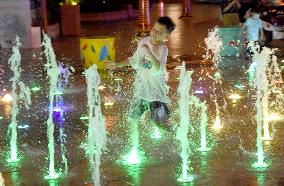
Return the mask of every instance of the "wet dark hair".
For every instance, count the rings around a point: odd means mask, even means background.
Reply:
[[[177,26],[173,23],[172,19],[167,16],[163,16],[165,17],[160,17],[157,21],[159,24],[167,26],[166,27],[167,33],[171,33],[175,28]]]
[[[251,13],[255,13],[260,14],[261,13],[261,9],[257,6],[255,7],[253,7],[250,11]]]

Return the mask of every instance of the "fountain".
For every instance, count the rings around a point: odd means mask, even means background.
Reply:
[[[9,126],[9,133],[11,134],[10,145],[10,157],[7,162],[15,162],[19,161],[17,147],[17,129],[18,125],[17,116],[19,112],[19,108],[18,103],[19,100],[23,100],[25,104],[25,107],[28,108],[31,103],[30,92],[29,88],[25,86],[25,85],[21,80],[20,82],[21,72],[22,71],[20,66],[21,64],[21,57],[20,53],[19,48],[21,45],[20,41],[18,36],[16,36],[15,45],[12,50],[13,52],[12,56],[9,58],[8,63],[12,66],[10,67],[14,74],[14,77],[11,79],[12,83],[12,93],[11,91],[12,99],[12,114],[11,123]],[[18,88],[19,90],[19,96],[17,93]]]
[[[205,37],[206,51],[205,59],[207,60],[211,60],[213,63],[214,67],[217,71],[214,75],[214,77],[209,77],[214,80],[213,90],[213,94],[216,111],[215,121],[213,125],[212,126],[213,129],[218,130],[222,128],[220,116],[220,109],[217,101],[216,86],[217,83],[221,84],[221,74],[219,71],[218,65],[222,58],[221,57],[221,52],[223,48],[223,44],[221,39],[220,37],[220,33],[218,27],[216,27],[208,33],[208,37],[206,39]]]
[[[106,147],[106,131],[105,120],[102,114],[101,109],[101,103],[99,91],[100,79],[97,69],[96,64],[87,69],[84,73],[86,77],[87,88],[88,108],[88,114],[89,112],[88,121],[88,136],[87,143],[86,152],[89,158],[89,160],[93,174],[94,185],[99,186],[100,184],[100,159],[103,151]]]
[[[54,52],[52,47],[51,40],[47,35],[43,33],[43,39],[44,53],[46,58],[46,62],[45,67],[46,68],[50,83],[49,88],[49,111],[47,123],[48,148],[49,158],[49,168],[48,175],[44,177],[47,179],[55,179],[59,178],[60,175],[55,171],[55,161],[54,157],[55,153],[54,146],[54,129],[53,114],[53,110],[54,100],[57,93],[59,92],[58,87],[58,81],[60,77],[60,70],[58,66]]]
[[[268,90],[268,80],[266,72],[268,67],[269,59],[272,51],[265,47],[261,52],[259,52],[260,48],[259,45],[255,45],[253,42],[249,43],[249,47],[251,47],[253,53],[253,63],[256,63],[255,80],[256,95],[257,97],[256,103],[256,107],[257,137],[257,151],[258,161],[252,166],[257,167],[266,167],[267,165],[264,161],[264,156],[262,140],[261,136],[262,134],[262,127],[264,127],[264,125],[268,125],[268,99],[269,95]],[[268,136],[265,136],[270,138],[269,134]]]
[[[129,130],[130,135],[130,139],[132,144],[131,150],[124,158],[127,164],[133,165],[138,164],[140,164],[143,158],[142,157],[142,152],[140,152],[139,147],[139,120],[137,119],[128,118],[130,127],[130,132]]]
[[[208,119],[207,114],[208,116],[207,110],[207,106],[206,102],[202,102],[195,96],[191,96],[190,101],[191,103],[192,101],[193,106],[201,111],[200,118],[200,148],[197,149],[202,152],[206,152],[206,151],[210,150],[207,146],[207,137],[206,130],[208,122]]]
[[[55,98],[56,101],[55,102],[53,110],[54,112],[54,118],[55,122],[57,122],[59,126],[59,136],[61,155],[62,162],[64,165],[64,174],[67,175],[68,171],[68,161],[66,155],[65,155],[67,150],[66,149],[65,145],[66,143],[66,135],[64,132],[64,110],[66,109],[64,106],[63,97],[62,99],[63,90],[63,86],[65,86],[67,85],[69,80],[69,76],[72,74],[71,71],[74,72],[74,70],[73,68],[68,66],[64,66],[63,64],[59,64],[58,66],[60,71],[60,78],[58,82],[58,93],[56,93]]]
[[[190,122],[189,111],[190,92],[192,71],[188,73],[187,73],[185,65],[183,61],[180,71],[180,83],[178,88],[178,92],[180,97],[179,99],[180,113],[180,124],[177,129],[176,138],[180,141],[181,149],[182,149],[180,154],[182,161],[182,174],[180,178],[178,178],[178,181],[183,182],[190,182],[195,178],[188,172],[189,170],[189,164],[188,166],[189,161],[188,159],[190,155],[191,151],[189,145],[189,140],[187,136],[189,131],[189,127],[191,126]]]

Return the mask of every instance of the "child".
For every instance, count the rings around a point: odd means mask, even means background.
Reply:
[[[262,44],[265,40],[264,35],[262,23],[262,21],[260,18],[260,10],[257,8],[253,8],[249,10],[250,14],[250,16],[248,16],[244,24],[243,28],[246,40],[246,42],[251,46],[254,42],[254,45],[258,45]],[[246,52],[245,50],[246,59],[250,59],[253,54],[251,47],[247,47]],[[254,71],[257,64],[255,63],[257,62],[253,62],[250,66],[248,70],[249,71]]]
[[[247,18],[247,19],[244,24],[244,28],[243,29],[245,30],[246,38],[248,42],[255,42],[260,44],[261,43],[265,40],[263,29],[262,21],[260,18],[260,10],[257,8],[252,8],[250,11],[251,16]]]
[[[171,32],[175,29],[175,25],[170,18],[165,16],[166,17],[160,17],[154,25],[151,31],[149,36],[142,39],[138,42],[138,46],[133,56],[125,60],[116,63],[112,62],[108,62],[109,69],[131,65],[136,71],[136,76],[134,86],[134,99],[132,102],[130,109],[129,116],[131,119],[140,120],[145,111],[150,109],[151,117],[151,121],[164,127],[167,129],[171,130],[172,126],[169,121],[169,115],[170,113],[167,104],[171,101],[167,95],[167,72],[166,65],[168,53],[168,49],[165,43],[169,37]]]

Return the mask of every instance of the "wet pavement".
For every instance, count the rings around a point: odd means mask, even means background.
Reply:
[[[251,165],[257,160],[256,154],[255,90],[250,84],[246,71],[250,63],[242,58],[224,58],[219,65],[223,80],[222,84],[216,86],[218,103],[222,106],[220,115],[223,126],[219,131],[214,131],[211,127],[215,118],[215,109],[213,95],[213,80],[207,77],[216,73],[212,65],[195,65],[193,61],[199,61],[205,53],[200,45],[208,33],[207,29],[215,26],[218,22],[218,9],[216,5],[198,4],[193,4],[193,17],[185,20],[178,19],[181,6],[177,4],[165,5],[164,15],[172,16],[177,23],[177,28],[169,42],[170,55],[168,63],[170,92],[172,117],[178,118],[176,111],[178,98],[177,91],[179,70],[174,67],[180,66],[182,59],[187,62],[187,70],[194,70],[191,93],[208,103],[208,141],[210,148],[208,152],[202,153],[197,150],[200,145],[199,112],[191,112],[191,121],[196,131],[189,134],[191,152],[189,165],[195,178],[192,183],[180,183],[176,180],[180,174],[181,159],[179,155],[180,149],[179,144],[173,133],[162,131],[162,139],[151,139],[153,128],[147,120],[139,126],[140,132],[140,147],[145,154],[146,160],[138,166],[125,165],[121,163],[122,156],[128,153],[130,147],[128,127],[125,116],[132,96],[133,71],[128,68],[115,70],[112,78],[108,71],[100,71],[101,84],[107,88],[101,90],[102,108],[108,130],[107,141],[107,148],[102,156],[101,175],[101,184],[108,186],[119,186],[138,185],[145,186],[208,185],[225,186],[284,185],[284,155],[283,120],[270,123],[274,137],[272,141],[264,143],[265,160],[270,166],[264,170],[254,170]],[[64,104],[64,113],[61,119],[55,123],[55,153],[57,171],[64,172],[64,165],[61,159],[62,152],[60,148],[59,130],[63,129],[66,135],[66,144],[68,164],[68,174],[53,182],[43,179],[48,171],[48,158],[46,124],[48,113],[48,81],[43,66],[45,60],[39,50],[22,50],[23,80],[28,87],[40,86],[40,91],[32,91],[32,107],[27,111],[22,107],[18,116],[19,126],[27,125],[28,128],[18,129],[18,144],[22,157],[18,164],[7,164],[7,157],[9,141],[7,131],[11,116],[11,103],[0,102],[0,116],[4,117],[0,122],[0,171],[3,175],[6,185],[48,186],[62,185],[71,186],[92,185],[91,171],[89,167],[89,163],[82,146],[87,137],[87,120],[81,120],[80,117],[87,114],[87,101],[85,77],[81,74],[83,69],[80,61],[78,37],[63,37],[53,43],[58,61],[74,66],[76,71],[65,88],[62,96]],[[134,50],[128,46],[135,31],[134,21],[112,23],[91,23],[83,25],[83,35],[107,35],[115,33],[118,39],[118,57],[124,57]],[[5,73],[1,75],[1,91],[5,87],[9,92],[11,84],[7,82],[13,75],[5,64]],[[10,54],[9,50],[1,50],[1,64],[6,63]],[[237,93],[241,96],[241,100],[233,101],[227,97],[232,93]],[[152,11],[152,20],[160,14],[158,4]],[[121,78],[121,90],[117,91],[119,85],[115,77]],[[273,45],[282,46],[282,41],[273,41]],[[199,14],[204,11],[211,12],[213,16]],[[195,93],[196,90],[203,90],[202,94]],[[277,54],[281,58],[282,52]]]

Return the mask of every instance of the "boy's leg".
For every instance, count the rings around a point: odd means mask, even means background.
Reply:
[[[139,146],[139,126],[141,118],[141,117],[145,111],[146,106],[146,102],[140,99],[133,99],[133,101],[131,103],[130,109],[128,113],[129,130],[130,134],[130,138],[132,145],[133,149],[137,149]]]
[[[154,123],[161,126],[167,130],[173,131],[173,126],[170,121],[169,119],[170,117],[170,112],[168,108],[165,103],[160,102],[156,101],[150,103],[151,119],[151,123]]]

